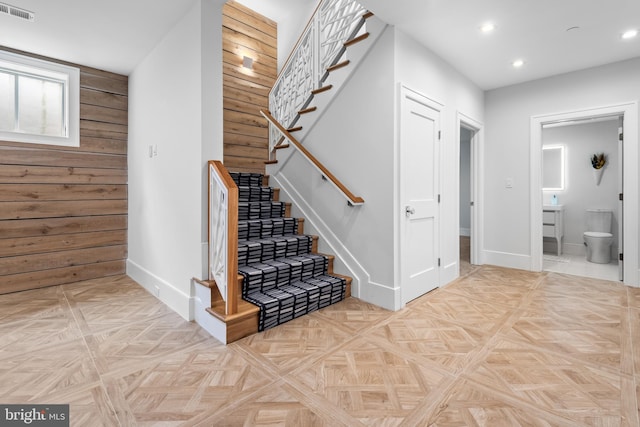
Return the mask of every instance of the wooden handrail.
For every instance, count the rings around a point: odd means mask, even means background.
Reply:
[[[226,260],[225,264],[226,274],[226,282],[224,285],[226,289],[225,302],[226,300],[226,315],[238,313],[238,301],[240,297],[237,284],[238,268],[238,206],[239,192],[236,184],[222,162],[215,160],[208,161],[209,169],[209,173],[215,173],[222,183],[226,190],[227,215],[226,222]],[[209,257],[212,257],[212,249],[211,232],[212,217],[211,206],[211,176],[209,179],[209,201],[208,205],[209,215],[208,227]],[[214,279],[210,270],[209,272],[210,279]],[[209,265],[211,265],[211,259],[209,259]]]
[[[355,195],[341,182],[318,160],[292,135],[273,117],[269,111],[261,110],[261,114],[273,125],[279,130],[282,135],[310,161],[321,173],[325,177],[347,198],[347,202],[351,206],[364,204],[364,200],[360,197]]]

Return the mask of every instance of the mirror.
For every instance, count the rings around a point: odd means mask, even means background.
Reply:
[[[543,146],[543,156],[542,161],[543,171],[542,182],[543,190],[564,190],[564,146]]]

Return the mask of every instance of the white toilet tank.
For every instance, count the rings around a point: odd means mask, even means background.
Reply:
[[[611,229],[612,216],[613,214],[611,210],[601,209],[587,209],[587,231],[595,232],[599,232],[610,233]]]

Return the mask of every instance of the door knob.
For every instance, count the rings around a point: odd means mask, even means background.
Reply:
[[[409,216],[415,214],[415,210],[414,208],[410,206],[406,206],[405,211],[406,216]]]

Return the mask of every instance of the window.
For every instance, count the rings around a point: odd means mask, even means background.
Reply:
[[[79,69],[11,53],[0,51],[0,140],[76,147],[79,146]]]

